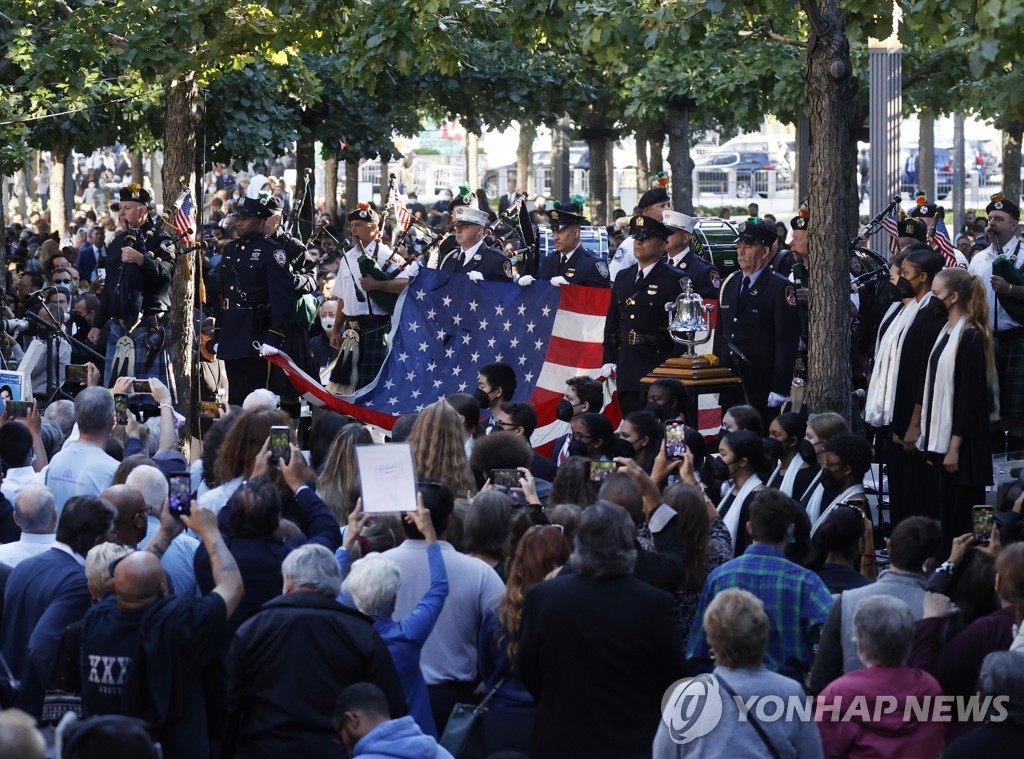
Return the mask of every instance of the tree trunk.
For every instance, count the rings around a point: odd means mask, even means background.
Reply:
[[[533,154],[533,145],[536,135],[536,127],[531,124],[520,124],[520,129],[516,157],[516,190],[530,198],[534,197],[536,191],[534,177]]]
[[[616,199],[614,175],[614,154],[615,140],[609,140],[607,145],[606,156],[606,204],[607,214],[606,221],[610,222],[611,211],[616,207]]]
[[[606,225],[608,221],[607,189],[608,185],[607,162],[607,153],[610,143],[607,137],[602,134],[593,134],[586,139],[589,149],[589,175],[590,185],[589,190],[591,221],[595,225]]]
[[[333,222],[338,216],[338,161],[337,157],[333,157],[324,159],[324,168],[325,186],[324,191],[325,205],[325,209]]]
[[[295,233],[301,240],[306,240],[311,232],[315,205],[313,200],[316,196],[315,189],[315,139],[311,130],[303,129],[298,140],[296,155],[296,192],[299,197],[304,197],[308,200],[302,206],[299,213],[299,218],[295,219]]]
[[[682,106],[670,106],[668,127],[669,143],[669,154],[668,158],[671,177],[671,198],[674,209],[688,215],[694,214],[693,178],[694,164],[690,155],[689,108]]]
[[[194,361],[194,323],[193,316],[196,292],[195,281],[197,275],[196,252],[192,251],[177,257],[175,274],[172,284],[172,299],[173,307],[170,311],[173,375],[177,404],[186,419],[181,434],[179,446],[186,458],[190,458],[193,412],[198,402],[198,362]],[[168,84],[165,91],[164,146],[165,153],[162,173],[163,205],[169,209],[184,188],[196,186],[196,170],[195,159],[197,130],[199,122],[198,103],[198,87],[193,74],[189,73]]]
[[[840,0],[819,0],[804,5],[817,13],[813,25],[822,35],[810,40],[806,76],[806,86],[811,138],[809,173],[809,203],[814,223],[809,228],[810,276],[809,353],[809,390],[811,409],[816,412],[835,411],[849,419],[851,415],[851,381],[849,315],[849,255],[846,242],[850,236],[848,208],[854,202],[849,179],[855,172],[850,142],[851,121],[855,93],[851,73],[850,49],[839,9]]]
[[[937,202],[935,175],[935,153],[934,130],[934,119],[922,115],[919,126],[919,148],[918,163],[919,189],[926,194],[930,202]]]
[[[638,129],[635,135],[636,165],[636,188],[641,194],[646,188],[650,186],[650,172],[648,156],[648,140],[646,131]]]
[[[1013,121],[1008,124],[1003,134],[1002,156],[1003,176],[1003,193],[1006,198],[1018,203],[1021,196],[1021,189],[1020,172],[1015,168],[1021,166],[1021,140],[1024,129],[1024,121]],[[968,169],[973,162],[976,166],[974,154],[967,156]]]
[[[140,150],[129,151],[129,156],[131,169],[132,181],[144,186],[144,180],[145,176],[142,151]]]
[[[649,144],[649,150],[650,154],[649,163],[649,170],[652,177],[659,173],[664,171],[664,154],[665,132],[664,127],[659,127],[650,133]]]
[[[380,168],[379,191],[380,201],[379,210],[383,210],[383,208],[386,204],[387,200],[386,196],[388,189],[390,168],[388,159],[382,155],[380,162]]]
[[[474,192],[480,187],[479,180],[479,136],[473,133],[467,132],[466,139],[466,179],[468,184],[472,187]]]
[[[51,164],[49,178],[49,196],[48,207],[51,232],[62,235],[66,227],[67,213],[65,195],[66,160],[69,152],[66,146],[53,146],[51,150]]]
[[[347,159],[345,163],[345,174],[344,203],[341,211],[343,215],[355,209],[359,199],[358,181],[359,175],[359,163],[358,159]]]

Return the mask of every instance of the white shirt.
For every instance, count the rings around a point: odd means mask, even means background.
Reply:
[[[0,487],[0,492],[5,497],[13,504],[21,490],[27,485],[35,481],[42,483],[42,479],[32,466],[10,468],[7,472]]]
[[[469,265],[473,257],[481,246],[484,240],[480,240],[470,248],[462,251],[462,264],[464,267]]]
[[[33,534],[23,532],[17,542],[0,545],[0,564],[4,564],[12,568],[22,561],[56,546],[56,537],[55,533],[43,534]]]
[[[973,275],[980,277],[986,288],[988,299],[990,321],[994,330],[999,331],[1022,326],[1008,314],[1004,308],[998,305],[995,294],[991,286],[992,264],[997,255],[994,243],[987,248],[975,254],[968,266],[968,271]],[[1016,255],[1017,259],[1014,263],[1016,268],[1021,269],[1024,259],[1021,255],[1021,240],[1014,238],[1004,248],[1004,255]]]
[[[351,317],[369,315],[386,315],[385,311],[371,302],[367,294],[358,283],[361,276],[358,260],[360,253],[356,246],[346,251],[338,267],[333,294],[343,301],[343,315]],[[387,271],[392,268],[388,264],[393,254],[389,247],[375,242],[364,248],[367,256],[375,261],[382,270]],[[414,276],[419,268],[411,264],[396,275],[394,279],[408,279]],[[363,293],[364,298],[361,302],[357,296],[357,292]]]
[[[44,483],[53,493],[59,515],[69,497],[81,495],[98,495],[109,486],[119,465],[118,461],[111,457],[102,449],[96,446],[79,442],[74,442],[55,454],[46,468]]]
[[[678,267],[686,258],[690,251],[690,247],[688,246],[683,250],[681,251],[673,257],[668,257],[668,263],[676,267]]]
[[[239,476],[227,482],[200,495],[197,501],[199,505],[211,510],[218,513],[227,503],[235,492],[241,485],[243,481],[243,477]]]
[[[267,176],[260,174],[255,174],[250,179],[246,194],[247,198],[257,199],[260,192],[268,182]]]
[[[609,264],[609,277],[613,283],[618,272],[637,263],[633,250],[634,246],[634,238],[631,236],[627,236],[616,250],[615,254]]]
[[[85,567],[85,558],[76,553],[71,547],[61,542],[55,540],[51,548],[64,552],[73,558],[80,566]]]

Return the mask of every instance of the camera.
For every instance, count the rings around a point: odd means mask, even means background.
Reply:
[[[28,320],[22,319],[6,319],[0,320],[3,330],[13,336],[20,332],[28,330],[29,326]]]

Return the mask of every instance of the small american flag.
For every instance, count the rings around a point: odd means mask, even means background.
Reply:
[[[899,238],[898,227],[898,222],[900,218],[900,210],[898,205],[893,208],[891,212],[884,217],[882,221],[882,228],[889,234],[889,250],[890,258],[899,253],[898,236]]]
[[[935,246],[944,258],[946,267],[957,267],[959,264],[955,255],[955,250],[942,217],[937,217],[935,222],[933,240]]]
[[[388,201],[388,205],[394,208],[398,230],[403,231],[407,230],[411,222],[412,217],[405,204],[400,198],[395,188],[392,186]]]
[[[187,245],[192,243],[195,223],[195,206],[192,195],[190,191],[185,191],[180,195],[175,204],[175,209],[172,220],[172,224],[177,230],[181,236],[182,241]]]

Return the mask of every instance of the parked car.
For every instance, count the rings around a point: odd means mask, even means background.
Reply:
[[[776,160],[767,152],[745,152],[723,151],[710,153],[700,156],[695,161],[696,191],[700,193],[728,194],[730,185],[730,179],[735,178],[735,196],[741,198],[750,198],[756,194],[763,198],[768,196],[767,174],[761,174],[757,172],[776,172],[776,189],[789,189],[792,185],[792,172],[783,161]]]

